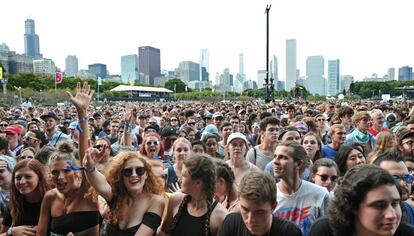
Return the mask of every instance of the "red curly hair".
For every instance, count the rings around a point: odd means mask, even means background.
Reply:
[[[143,140],[141,144],[140,151],[139,151],[141,155],[147,156],[147,153],[145,149],[145,143],[146,143],[148,138],[151,137],[155,137],[157,138],[159,143],[160,143],[160,148],[158,156],[159,155],[162,161],[163,160],[165,159],[164,154],[164,146],[162,142],[161,141],[161,137],[155,132],[147,132],[149,133],[145,133]]]

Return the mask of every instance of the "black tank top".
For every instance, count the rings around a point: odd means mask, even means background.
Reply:
[[[204,236],[205,234],[206,222],[207,213],[199,217],[197,217],[190,215],[187,209],[187,204],[184,208],[180,218],[171,236],[193,236],[195,235],[200,236]],[[213,211],[216,206],[218,202],[214,202],[212,205],[212,210],[210,211]],[[211,236],[210,228],[208,226],[208,236]]]
[[[56,217],[51,217],[50,228],[50,232],[57,234],[67,235],[69,232],[76,233],[88,229],[99,224],[100,214],[98,211],[81,211],[77,212],[73,212],[69,213]]]

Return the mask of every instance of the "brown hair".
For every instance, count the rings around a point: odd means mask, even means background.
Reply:
[[[22,215],[25,209],[23,209],[24,200],[25,196],[20,193],[17,189],[15,183],[15,176],[17,171],[23,168],[27,167],[35,173],[38,177],[38,185],[34,191],[39,191],[42,200],[44,195],[48,189],[46,178],[46,174],[44,165],[35,159],[24,159],[16,164],[13,170],[12,175],[12,182],[10,196],[10,213],[12,220],[12,226],[16,223]]]

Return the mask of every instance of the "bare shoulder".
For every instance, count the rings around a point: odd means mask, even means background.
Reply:
[[[151,204],[150,208],[160,208],[158,207],[164,208],[165,202],[163,197],[159,195],[154,195],[156,194],[152,195],[151,199],[151,203],[149,204]]]
[[[52,189],[48,191],[47,191],[44,196],[43,201],[52,201],[57,198],[58,198],[59,195],[56,189]]]
[[[229,213],[227,209],[220,203],[219,202],[213,210],[211,217],[218,221],[222,222],[228,213]]]
[[[170,195],[169,202],[170,206],[173,207],[174,207],[180,204],[184,198],[185,196],[186,195],[180,192],[177,192]]]

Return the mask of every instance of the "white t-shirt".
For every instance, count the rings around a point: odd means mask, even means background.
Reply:
[[[277,206],[273,214],[280,217],[291,221],[297,224],[301,230],[304,236],[308,235],[310,231],[312,224],[319,218],[325,215],[325,211],[327,207],[330,200],[330,196],[328,191],[324,188],[316,185],[307,181],[302,180],[302,183],[297,192],[293,193],[292,195],[288,195],[280,191],[278,183],[277,186]]]

